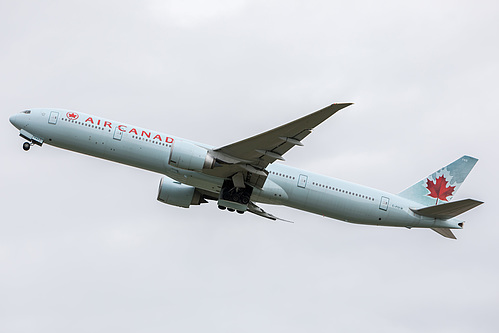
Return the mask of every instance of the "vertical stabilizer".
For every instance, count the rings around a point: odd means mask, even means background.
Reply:
[[[430,206],[442,203],[449,202],[453,197],[467,176],[478,160],[478,159],[468,156],[463,156],[452,163],[442,168],[400,193],[398,195],[422,204],[426,206]]]

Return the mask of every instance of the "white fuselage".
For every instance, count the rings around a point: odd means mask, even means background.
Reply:
[[[11,117],[11,121],[16,127],[42,139],[43,143],[85,154],[117,162],[163,174],[182,183],[216,194],[220,192],[224,179],[199,172],[185,170],[171,166],[168,162],[172,147],[176,142],[188,140],[91,115],[64,110],[48,109],[32,109],[29,114],[19,114]],[[421,208],[420,204],[393,194],[280,164],[271,164],[266,168],[269,173],[263,189],[254,188],[251,199],[254,202],[282,205],[344,221],[362,224],[392,226],[435,228],[461,228],[457,219],[442,220],[420,216],[412,212],[409,208]],[[196,143],[211,150],[210,145]]]

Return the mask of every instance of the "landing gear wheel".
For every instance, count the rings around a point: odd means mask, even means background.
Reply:
[[[240,198],[240,195],[239,194],[235,192],[235,193],[232,194],[232,201],[237,202],[239,202]]]
[[[248,204],[250,200],[248,196],[244,195],[241,198],[240,202],[245,205],[247,205]]]
[[[23,149],[26,151],[28,151],[30,149],[31,145],[29,142],[25,142],[23,145]]]

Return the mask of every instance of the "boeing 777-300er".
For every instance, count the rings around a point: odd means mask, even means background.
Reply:
[[[483,203],[472,199],[450,201],[478,160],[469,156],[463,156],[396,195],[277,163],[276,160],[284,160],[283,155],[293,147],[303,145],[302,140],[311,133],[314,128],[331,116],[352,103],[331,104],[332,105],[281,126],[235,143],[217,147],[188,140],[97,116],[67,110],[46,108],[30,109],[10,117],[10,121],[20,132],[20,136],[28,141],[22,145],[27,152],[32,145],[46,144],[152,171],[164,175],[160,182],[157,198],[160,202],[186,208],[212,200],[216,201],[220,209],[240,213],[249,212],[273,220],[283,220],[259,208],[258,203],[282,205],[352,223],[413,228],[429,228],[448,238],[456,238],[450,229],[462,229],[464,222],[455,217]]]

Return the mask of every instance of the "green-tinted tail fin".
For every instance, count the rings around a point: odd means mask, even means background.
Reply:
[[[450,201],[464,181],[467,176],[478,160],[478,159],[468,156],[463,156],[452,163],[442,168],[410,187],[398,194],[405,198],[406,198],[422,204],[426,206],[430,206]]]

